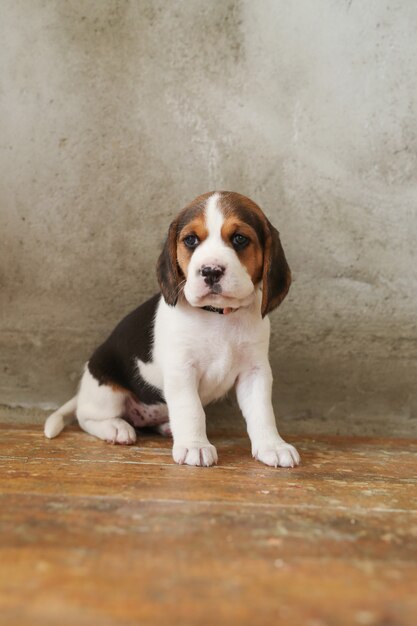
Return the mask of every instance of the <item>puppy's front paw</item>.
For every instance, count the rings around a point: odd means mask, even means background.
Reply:
[[[295,447],[284,442],[280,442],[272,445],[264,444],[254,447],[252,453],[254,458],[269,466],[276,467],[296,467],[300,462],[300,457]]]
[[[186,444],[173,445],[173,458],[176,463],[181,464],[185,464],[193,466],[210,466],[217,464],[218,458],[216,448],[208,442],[199,445],[194,442],[188,445]]]

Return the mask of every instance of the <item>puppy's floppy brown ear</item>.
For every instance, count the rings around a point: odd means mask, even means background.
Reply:
[[[180,269],[177,262],[177,219],[170,226],[168,232],[163,248],[158,260],[157,267],[157,276],[161,291],[164,298],[168,305],[172,306],[176,305],[178,298],[179,285],[182,278],[180,273]]]
[[[265,230],[265,240],[262,283],[262,301],[261,312],[263,317],[278,306],[286,296],[290,287],[291,281],[291,272],[286,259],[280,240],[279,233],[275,227],[266,219]]]

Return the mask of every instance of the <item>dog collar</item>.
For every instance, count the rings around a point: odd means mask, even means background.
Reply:
[[[223,308],[218,308],[210,306],[203,306],[202,309],[210,312],[214,312],[222,315],[226,315],[230,313],[234,312],[238,309],[233,309],[229,307]]]

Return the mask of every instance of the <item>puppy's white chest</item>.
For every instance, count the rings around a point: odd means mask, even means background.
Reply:
[[[178,305],[174,308],[168,306],[161,300],[155,322],[153,358],[151,362],[139,364],[141,374],[148,383],[165,392],[166,386],[175,381],[175,388],[179,389],[196,384],[199,396],[203,406],[225,395],[231,388],[240,374],[254,359],[259,351],[266,352],[269,334],[269,323],[266,318],[262,320],[258,319],[256,312],[246,311],[230,314],[228,318],[214,313],[190,309]]]
[[[213,401],[223,396],[233,385],[239,372],[237,353],[238,351],[231,346],[224,345],[220,353],[215,351],[208,350],[198,364],[199,382],[198,392],[203,405]]]

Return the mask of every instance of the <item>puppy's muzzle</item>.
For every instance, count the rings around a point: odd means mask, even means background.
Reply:
[[[201,275],[204,277],[204,281],[208,286],[213,287],[217,282],[218,284],[225,271],[225,267],[216,265],[217,266],[203,266],[200,270]]]

